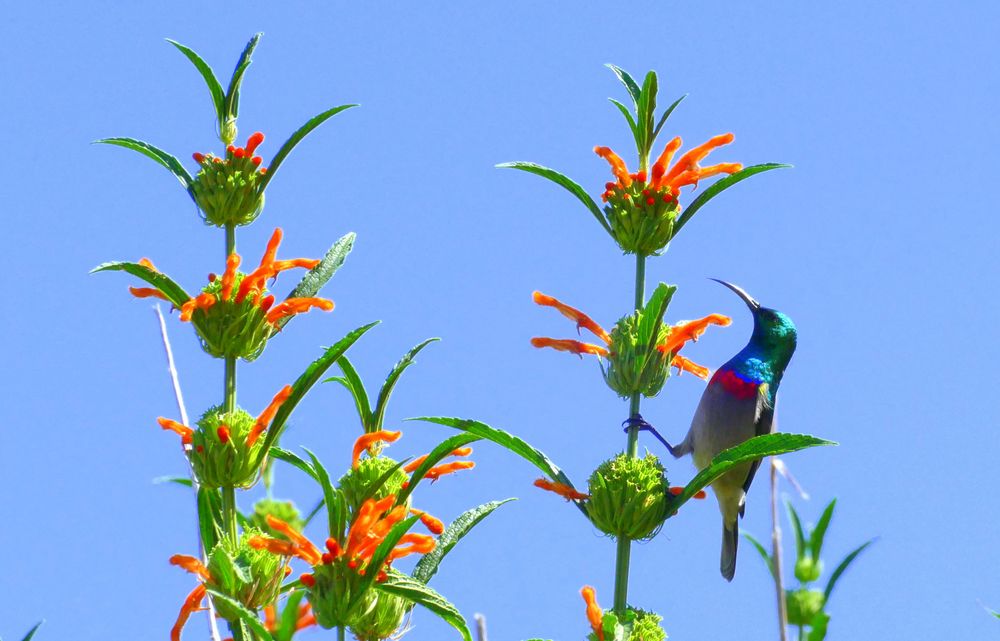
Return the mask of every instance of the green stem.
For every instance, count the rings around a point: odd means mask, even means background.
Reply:
[[[623,615],[627,608],[627,598],[630,562],[631,540],[620,536],[617,542],[616,558],[614,602],[614,610]],[[635,310],[640,310],[644,306],[645,292],[645,256],[637,253],[636,260],[634,294]],[[626,451],[629,457],[636,457],[638,453],[638,425],[630,425],[627,435],[627,446]],[[634,393],[630,399],[629,416],[634,418],[640,415],[641,393]]]
[[[235,543],[237,542],[237,511],[235,495],[235,488],[231,487],[222,487],[222,503],[223,521],[225,525],[227,533],[231,540]]]
[[[343,626],[341,626],[337,628],[337,637],[338,641],[345,641],[346,638],[345,629]]]

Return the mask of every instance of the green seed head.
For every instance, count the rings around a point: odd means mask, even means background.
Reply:
[[[249,609],[254,610],[274,603],[278,596],[280,587],[285,574],[281,558],[265,550],[256,550],[246,543],[252,537],[265,535],[261,530],[251,527],[245,529],[238,543],[234,543],[227,537],[223,537],[208,556],[208,569],[212,577],[208,585],[239,602]],[[220,615],[227,620],[235,622],[239,619],[239,615],[225,604],[217,601],[216,606]]]
[[[818,590],[801,589],[786,591],[786,599],[789,625],[810,625],[816,615],[823,610],[825,603],[824,593]]]
[[[228,144],[226,154],[221,157],[210,154],[194,154],[200,168],[191,187],[193,197],[206,223],[220,227],[247,225],[259,216],[264,206],[264,194],[260,187],[265,171],[261,166],[261,157],[253,155],[254,150],[263,140],[263,135],[258,132],[251,136],[245,148]],[[226,124],[221,133],[223,139],[234,140],[236,132],[234,121]]]
[[[662,353],[654,347],[663,342],[669,333],[669,327],[661,324],[656,341],[652,345],[641,343],[639,329],[642,318],[642,310],[619,319],[611,333],[610,355],[604,372],[606,384],[622,398],[628,398],[635,394],[640,393],[648,397],[655,396],[662,388],[670,373],[670,354]]]
[[[655,455],[649,453],[643,458],[633,458],[623,453],[599,465],[589,478],[589,490],[590,498],[586,505],[588,516],[597,528],[607,534],[632,540],[641,540],[653,537],[667,517],[667,497],[669,488],[664,469]]]
[[[250,439],[257,420],[243,409],[237,408],[231,412],[223,412],[221,405],[209,409],[199,420],[192,436],[191,458],[198,481],[209,488],[247,488],[253,485],[258,478],[263,456],[263,438]]]
[[[400,468],[393,470],[398,464],[397,460],[384,456],[375,456],[362,459],[356,468],[348,471],[339,481],[339,487],[344,494],[348,504],[354,512],[359,508],[364,499],[371,498],[378,500],[390,495],[397,495],[409,479],[409,475]]]
[[[616,183],[605,192],[606,203],[604,207],[604,212],[610,226],[613,237],[624,253],[644,256],[657,255],[666,248],[673,235],[675,222],[680,210],[676,199],[668,188],[653,189],[648,187],[647,182],[635,180],[626,188]]]
[[[351,630],[359,641],[381,641],[390,637],[396,632],[402,624],[407,610],[408,602],[401,598],[393,595],[369,591],[362,599],[362,603],[357,610],[362,614],[355,617],[349,625]]]

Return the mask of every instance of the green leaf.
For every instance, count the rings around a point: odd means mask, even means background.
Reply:
[[[213,600],[224,603],[237,613],[241,622],[245,623],[250,630],[256,635],[256,641],[274,641],[272,637],[256,614],[248,609],[241,603],[222,593],[208,586],[207,592],[212,595]]]
[[[296,626],[299,614],[299,606],[306,593],[305,589],[292,592],[288,597],[281,614],[279,624],[274,636],[276,641],[291,641],[296,631]]]
[[[143,280],[163,293],[175,307],[179,308],[192,297],[177,283],[164,274],[141,264],[121,261],[114,261],[101,264],[91,270],[90,274],[106,271],[124,271]]]
[[[621,68],[609,63],[605,65],[607,67],[612,70],[627,90],[633,100],[637,106],[641,94],[641,90],[639,86],[628,72]]]
[[[637,344],[646,345],[648,350],[652,351],[655,347],[664,315],[677,288],[661,282],[656,288],[643,309],[637,331]]]
[[[791,524],[794,530],[796,545],[796,551],[797,559],[803,559],[806,554],[805,532],[799,515],[790,501],[786,501],[786,506]]]
[[[807,641],[824,641],[827,633],[828,624],[830,620],[830,616],[824,612],[820,611],[814,616],[809,625],[810,629],[807,637]]]
[[[312,468],[310,464],[297,455],[292,452],[276,446],[272,446],[270,450],[270,456],[282,461],[290,464],[302,471],[318,482],[319,480],[316,471]]]
[[[552,169],[530,162],[517,161],[495,165],[499,168],[514,168],[543,177],[563,187],[578,198],[589,210],[602,227],[610,234],[611,229],[600,208],[597,204],[581,186],[566,176]]]
[[[836,443],[808,435],[792,434],[780,432],[753,437],[741,444],[723,451],[716,456],[709,465],[695,476],[684,488],[680,495],[674,498],[671,503],[672,516],[676,513],[677,509],[689,500],[699,491],[703,489],[737,465],[765,457],[804,449],[817,446],[836,445]]]
[[[123,147],[140,153],[153,160],[170,171],[174,175],[193,198],[191,185],[194,181],[193,177],[175,157],[164,151],[146,142],[126,137],[116,137],[96,140],[93,144],[108,144]]]
[[[813,530],[810,537],[809,546],[813,558],[819,560],[821,551],[827,530],[831,521],[836,502],[834,498],[826,507],[817,524]]]
[[[351,331],[333,346],[327,349],[323,355],[311,364],[292,386],[292,391],[289,397],[280,407],[267,431],[262,451],[266,453],[280,435],[291,413],[297,404],[333,363],[338,359],[366,332],[376,325],[378,320]]]
[[[45,621],[44,619],[36,623],[31,629],[21,641],[31,641],[35,634]]]
[[[389,570],[385,582],[375,583],[375,588],[379,591],[398,596],[420,605],[438,616],[457,630],[465,641],[472,641],[471,633],[466,622],[457,608],[448,601],[441,595],[423,583],[395,570]]]
[[[352,610],[367,591],[375,585],[380,572],[373,569],[383,567],[390,554],[404,534],[419,520],[419,516],[411,516],[397,523],[392,528],[383,540],[376,548],[367,565],[368,570],[358,584],[357,588],[352,592],[352,596],[347,609]]]
[[[759,173],[780,168],[791,168],[790,164],[766,163],[747,167],[714,183],[703,192],[685,208],[675,224],[674,231],[674,237],[704,204],[723,191],[739,182]]]
[[[744,538],[750,542],[757,551],[764,561],[769,571],[773,578],[777,579],[776,571],[773,560],[762,544],[757,539],[747,532],[743,532],[742,534]]]
[[[658,136],[662,127],[674,110],[689,94],[684,94],[672,103],[670,107],[663,112],[654,130],[652,138],[655,140]]]
[[[300,297],[314,297],[334,275],[344,263],[354,244],[356,237],[355,232],[349,232],[335,242],[333,246],[328,250],[319,264],[314,268],[305,274],[301,281],[290,293],[287,298]]]
[[[225,103],[226,99],[224,91],[221,85],[210,66],[195,52],[191,49],[171,39],[165,39],[171,44],[184,54],[188,59],[198,70],[208,87],[220,127],[224,124],[226,112]]]
[[[374,497],[376,494],[397,471],[408,463],[410,459],[408,458],[398,462],[381,475],[372,483],[367,486],[364,493],[358,497],[357,502],[359,505],[363,504],[368,500]]]
[[[450,455],[452,451],[479,440],[482,437],[466,433],[453,436],[440,443],[431,451],[420,465],[412,472],[407,486],[397,495],[396,505],[404,504],[425,476],[428,471],[442,460]]]
[[[841,562],[833,572],[824,591],[825,600],[828,601],[833,590],[836,584],[842,575],[847,569],[850,564],[869,546],[874,543],[875,539],[870,539],[847,555]]]
[[[325,503],[325,499],[321,498],[314,507],[304,519],[304,526],[308,525],[320,510],[324,507]]]
[[[161,484],[170,483],[179,485],[190,488],[193,487],[193,483],[191,479],[187,477],[167,476],[161,476],[153,479],[153,484]]]
[[[416,356],[422,349],[431,343],[440,340],[439,338],[429,338],[414,347],[403,356],[394,366],[387,376],[379,392],[374,410],[371,431],[382,430],[387,404],[393,390],[403,371],[413,363]]]
[[[367,392],[361,379],[357,372],[346,356],[342,356],[337,362],[343,373],[344,377],[331,377],[322,382],[338,382],[350,392],[354,401],[364,432],[374,431],[368,427],[372,424],[372,413]]]
[[[223,525],[219,519],[222,512],[222,502],[220,493],[217,489],[200,486],[197,495],[197,508],[200,536],[205,550],[212,550],[216,545],[223,530]]]
[[[316,456],[310,450],[303,448],[309,456],[312,462],[312,466],[316,474],[316,478],[321,486],[328,513],[329,531],[332,535],[336,535],[338,531],[337,527],[340,519],[336,509],[339,504],[336,498],[336,494],[337,490],[334,488],[328,472]]]
[[[453,521],[438,538],[437,545],[433,551],[423,556],[414,568],[413,575],[414,579],[426,584],[436,572],[442,560],[471,529],[502,505],[517,499],[509,498],[504,500],[489,502],[466,511]]]
[[[258,186],[258,192],[263,193],[266,187],[273,178],[280,165],[294,147],[312,131],[331,117],[350,108],[360,106],[356,104],[345,104],[325,111],[312,118],[296,131],[281,147],[272,159],[267,172]]]
[[[647,154],[653,143],[653,125],[658,87],[656,72],[650,71],[645,77],[637,107],[636,121],[639,134],[636,139],[637,147],[641,156]]]
[[[629,125],[631,132],[635,138],[637,135],[637,125],[633,116],[626,106],[620,102],[612,98],[608,98],[619,110],[625,118]]]
[[[247,69],[252,62],[251,57],[263,33],[256,33],[248,42],[240,56],[231,78],[230,83],[225,96],[225,113],[227,118],[234,119],[238,117],[240,90],[244,75]]]

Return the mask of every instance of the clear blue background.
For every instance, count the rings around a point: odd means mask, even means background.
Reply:
[[[681,286],[668,315],[673,321],[719,311],[735,317],[733,328],[711,332],[687,355],[715,368],[744,344],[751,325],[740,301],[705,277],[729,278],[797,321],[801,339],[781,394],[781,428],[836,439],[842,445],[785,458],[814,499],[799,508],[813,521],[828,497],[841,500],[826,549],[833,559],[873,535],[882,537],[843,580],[831,603],[831,639],[970,639],[996,636],[999,624],[981,605],[1000,606],[996,477],[996,197],[999,7],[991,2],[700,3],[658,2],[631,9],[563,2],[423,3],[385,7],[335,3],[163,3],[152,5],[35,2],[6,5],[0,26],[3,228],[0,268],[6,279],[3,321],[0,633],[15,640],[41,616],[49,621],[38,639],[164,639],[194,579],[166,563],[171,553],[195,553],[194,505],[186,491],[151,480],[186,470],[176,438],[155,426],[156,416],[177,416],[151,305],[127,295],[128,276],[87,272],[103,260],[149,258],[192,290],[223,266],[222,234],[202,225],[191,202],[168,173],[133,152],[88,143],[108,135],[140,136],[190,162],[190,152],[218,150],[208,95],[195,70],[163,37],[195,47],[225,78],[251,33],[266,32],[244,86],[239,138],[263,129],[265,160],[308,117],[338,103],[364,104],[328,122],[297,148],[268,191],[268,206],[256,225],[239,233],[239,247],[254,262],[275,225],[286,230],[282,256],[317,256],[347,230],[359,233],[355,252],[327,290],[338,309],[297,319],[240,378],[240,399],[254,413],[326,346],[355,326],[383,320],[351,353],[366,380],[378,382],[403,351],[427,336],[443,336],[404,378],[387,422],[407,432],[391,454],[418,455],[451,431],[400,419],[429,413],[473,417],[515,432],[550,454],[578,482],[625,443],[619,426],[627,407],[603,386],[596,363],[528,346],[531,335],[572,336],[571,324],[529,299],[536,287],[584,309],[607,326],[630,308],[632,267],[572,196],[536,177],[492,168],[496,162],[523,159],[558,167],[597,193],[609,175],[593,144],[629,151],[629,133],[606,97],[625,95],[603,63],[660,71],[663,99],[691,93],[665,130],[692,145],[722,131],[736,132],[736,143],[712,157],[721,161],[791,162],[796,168],[755,177],[711,203],[649,269],[649,278]],[[476,447],[476,472],[445,479],[420,493],[420,505],[446,519],[489,499],[519,495],[461,544],[433,583],[468,615],[485,613],[492,640],[581,639],[588,630],[578,589],[589,582],[610,606],[614,547],[559,499],[531,488],[535,469],[487,442]],[[745,545],[733,584],[718,577],[719,517],[713,501],[692,504],[653,541],[636,547],[630,601],[663,614],[671,639],[775,639],[772,587],[760,559]],[[312,446],[331,467],[346,467],[357,425],[344,390],[320,385],[298,409],[284,444]],[[188,406],[195,415],[221,396],[221,365],[202,354],[188,325],[169,321]],[[675,440],[685,432],[703,383],[686,375],[643,406],[647,417]],[[765,537],[770,524],[764,476],[751,491],[744,529]],[[277,493],[310,507],[319,494],[292,469],[279,469]],[[448,627],[420,611],[409,639],[454,639]],[[668,462],[672,481],[691,478],[691,462]],[[204,616],[197,616],[185,638],[205,638]]]

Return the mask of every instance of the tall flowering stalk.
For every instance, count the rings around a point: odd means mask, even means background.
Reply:
[[[170,41],[200,72],[211,94],[223,151],[194,153],[195,172],[163,150],[134,138],[110,138],[97,141],[138,151],[172,172],[193,200],[203,221],[221,232],[225,252],[219,269],[192,295],[148,259],[100,264],[94,271],[123,271],[144,282],[128,288],[132,296],[170,302],[180,321],[191,327],[206,354],[220,363],[220,399],[189,425],[170,417],[158,417],[159,427],[176,434],[192,474],[187,484],[196,490],[201,556],[174,554],[169,563],[193,574],[197,583],[182,603],[169,638],[180,641],[187,622],[210,598],[218,615],[227,621],[233,641],[288,641],[300,630],[314,626],[336,629],[341,640],[349,629],[360,641],[380,641],[396,634],[415,605],[422,605],[452,625],[466,641],[472,641],[469,629],[458,610],[426,584],[456,541],[504,502],[491,502],[468,511],[446,528],[442,521],[412,505],[411,495],[423,479],[435,480],[475,467],[468,457],[473,436],[457,435],[417,460],[397,462],[380,454],[382,447],[399,439],[401,432],[384,429],[386,403],[400,375],[429,340],[418,346],[393,368],[373,407],[345,352],[376,323],[361,326],[335,342],[294,381],[279,388],[270,399],[253,399],[254,413],[237,404],[237,363],[256,361],[295,316],[311,311],[332,312],[335,302],[318,294],[351,252],[355,235],[346,234],[321,258],[290,258],[279,255],[283,231],[275,227],[256,264],[243,260],[250,252],[237,253],[236,229],[253,223],[263,214],[266,188],[293,147],[324,121],[354,105],[341,105],[314,116],[285,142],[267,163],[259,153],[266,139],[261,131],[249,135],[244,146],[236,146],[240,88],[261,34],[250,39],[225,90],[210,67],[189,47]],[[277,445],[294,408],[335,362],[345,372],[339,379],[354,395],[363,425],[347,472],[337,482],[310,451],[308,461]],[[270,467],[278,459],[303,471],[319,486],[324,500],[305,518],[292,503],[271,499]],[[328,515],[328,537],[322,545],[313,544],[301,531],[323,507]],[[239,493],[252,487],[265,477],[270,496],[245,513],[238,508]],[[280,300],[273,292],[277,280],[298,269],[306,272],[288,296]],[[396,568],[392,563],[410,555],[423,556],[411,575]],[[292,577],[292,561],[308,563],[308,571]],[[427,533],[408,531],[419,522]]]

